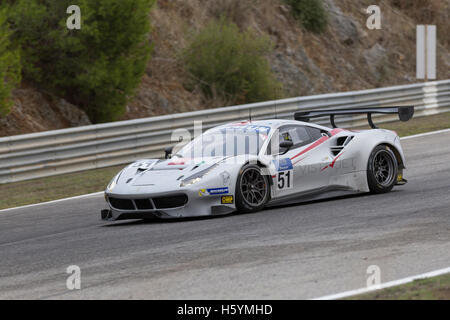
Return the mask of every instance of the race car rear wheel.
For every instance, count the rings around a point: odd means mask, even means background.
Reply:
[[[385,145],[380,145],[374,148],[369,158],[367,172],[367,176],[368,180],[369,188],[372,193],[385,193],[391,191],[396,182],[398,171],[398,167],[397,160],[395,155],[389,147]]]
[[[236,185],[236,207],[241,212],[255,212],[262,209],[268,201],[270,195],[269,182],[267,176],[261,174],[261,168],[255,165],[248,164],[242,168],[238,177]]]

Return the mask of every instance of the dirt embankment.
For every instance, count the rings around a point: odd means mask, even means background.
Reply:
[[[26,83],[22,83],[21,87],[15,90],[13,94],[14,105],[9,115],[0,119],[0,136],[6,136],[36,132],[66,128],[91,124],[86,114],[77,107],[62,99],[38,89]]]
[[[188,77],[178,59],[180,50],[185,46],[191,33],[203,27],[212,19],[225,15],[243,29],[252,28],[261,34],[269,34],[275,47],[269,59],[272,69],[284,86],[283,96],[288,97],[363,89],[418,82],[415,78],[415,25],[420,24],[436,24],[438,29],[437,74],[438,79],[450,79],[450,38],[444,33],[449,30],[450,6],[448,0],[409,1],[405,0],[389,0],[377,1],[382,13],[381,30],[369,30],[366,26],[367,14],[366,9],[374,1],[332,0],[323,0],[329,19],[327,31],[319,35],[306,32],[292,16],[289,7],[281,0],[159,0],[150,17],[154,26],[150,39],[154,46],[154,51],[136,96],[129,104],[123,119],[130,119],[223,106],[225,102],[206,99],[198,89],[186,85]],[[27,85],[23,86],[14,93],[15,106],[11,114],[0,121],[0,135],[11,135],[88,124],[87,117],[77,108],[58,98],[53,97]]]

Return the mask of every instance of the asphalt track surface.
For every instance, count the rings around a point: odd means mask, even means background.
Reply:
[[[409,183],[383,195],[361,195],[267,209],[259,213],[183,221],[161,222],[148,222],[136,221],[105,223],[98,218],[103,201],[102,195],[0,212],[0,299],[116,299],[120,298],[179,299],[299,299],[319,297],[366,286],[367,268],[371,265],[380,266],[382,283],[450,266],[450,132],[403,140],[408,169],[404,172]],[[81,290],[70,291],[66,287],[68,265],[78,265],[81,269]]]

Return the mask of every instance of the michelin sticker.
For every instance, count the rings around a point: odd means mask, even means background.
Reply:
[[[217,188],[207,189],[208,194],[211,195],[218,195],[225,194],[229,193],[229,191],[228,187],[224,187],[220,188]]]
[[[205,195],[217,195],[228,194],[229,192],[229,191],[228,187],[223,187],[221,188],[199,189],[198,195],[201,197]]]
[[[292,159],[286,158],[285,158],[277,160],[273,160],[276,170],[278,171],[276,177],[277,180],[275,184],[278,190],[282,190],[289,189],[293,188],[293,166],[291,160]]]

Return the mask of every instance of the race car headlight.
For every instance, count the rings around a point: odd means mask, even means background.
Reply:
[[[180,184],[180,187],[185,187],[196,183],[202,180],[204,176],[205,176],[218,166],[218,164],[217,163],[205,169],[187,178],[182,180]]]
[[[108,188],[107,186],[108,191],[112,191],[116,185],[116,177],[109,183]]]
[[[119,179],[122,173],[125,169],[121,170],[111,181],[108,185],[107,188],[108,191],[112,191],[115,187],[116,186]]]

